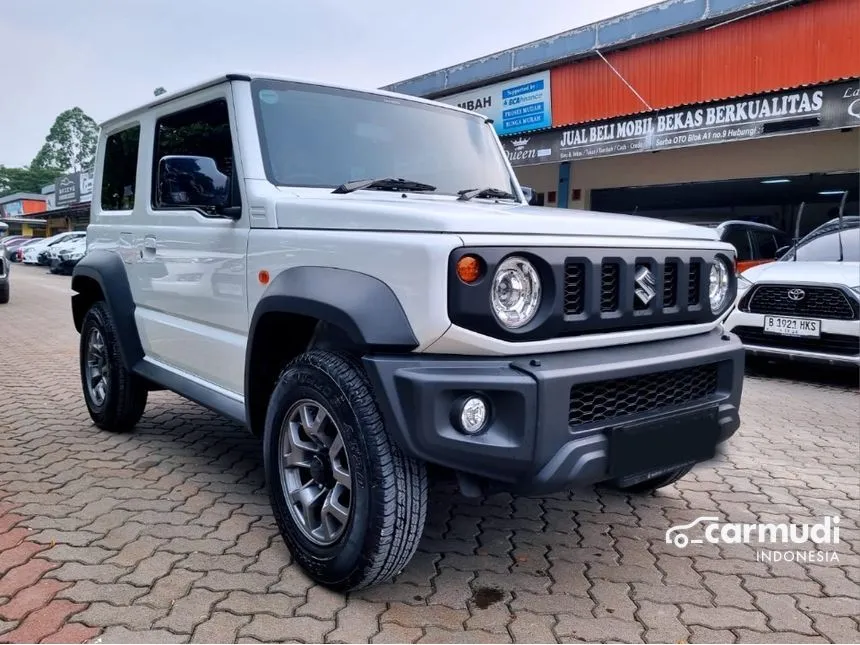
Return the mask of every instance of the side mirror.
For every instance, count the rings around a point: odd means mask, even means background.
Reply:
[[[237,217],[242,210],[237,207],[231,207],[231,178],[218,170],[215,160],[209,157],[172,155],[163,157],[159,160],[157,183],[157,205],[162,208],[197,208],[208,215]]]
[[[535,205],[536,195],[533,188],[525,186],[521,186],[521,189],[529,205]]]

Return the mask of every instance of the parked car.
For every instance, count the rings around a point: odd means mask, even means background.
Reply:
[[[479,496],[490,490],[550,494],[600,482],[633,496],[668,486],[714,456],[739,427],[744,348],[735,336],[724,333],[720,319],[735,300],[735,250],[709,229],[649,218],[529,206],[492,125],[483,115],[415,97],[230,73],[112,119],[100,131],[94,182],[101,196],[93,201],[87,253],[73,270],[71,311],[79,339],[82,399],[96,427],[113,432],[128,432],[140,421],[151,389],[167,388],[241,423],[261,439],[262,459],[275,520],[295,560],[316,582],[343,592],[390,580],[407,565],[421,539],[428,503],[427,464],[453,470],[465,495]],[[220,281],[225,268],[245,279]]]
[[[7,259],[5,255],[0,255],[0,304],[5,304],[9,302],[10,298],[10,274],[11,262]]]
[[[42,252],[54,245],[75,237],[80,237],[80,232],[63,232],[47,238],[43,238],[40,242],[26,246],[23,253],[22,261],[27,264],[47,264],[47,255],[42,256]]]
[[[43,238],[31,238],[16,246],[10,259],[15,262],[23,262],[23,259],[26,249],[32,246],[40,244],[44,241]]]
[[[739,337],[750,355],[799,361],[860,366],[860,224],[857,217],[845,217],[841,230],[836,219],[823,224],[800,240],[795,248],[783,253],[779,261],[747,270],[739,277],[738,304],[726,318],[726,329]]]
[[[11,236],[11,237],[0,240],[0,249],[2,249],[2,254],[13,262],[16,261],[17,251],[22,245],[35,241],[34,238],[22,236]]]
[[[39,255],[39,264],[52,266],[54,260],[58,259],[61,252],[80,240],[86,238],[86,231],[71,232],[67,237],[57,242],[46,247]]]
[[[63,245],[63,249],[58,253],[58,257],[52,259],[51,268],[51,273],[69,275],[71,275],[74,268],[77,264],[84,256],[86,252],[86,237],[76,239],[70,243]]]
[[[737,273],[742,273],[746,270],[755,266],[775,261],[778,256],[778,250],[791,243],[791,238],[789,234],[776,227],[766,224],[740,220],[732,220],[717,224],[714,227],[722,240],[733,245],[737,252]]]

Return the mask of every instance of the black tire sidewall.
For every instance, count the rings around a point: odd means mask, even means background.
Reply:
[[[320,367],[300,362],[289,367],[283,374],[271,397],[264,433],[264,460],[267,484],[276,520],[286,542],[297,561],[315,577],[334,587],[349,585],[358,572],[374,534],[374,528],[371,524],[377,502],[371,493],[374,467],[359,421],[350,403],[350,395],[342,390],[339,384]],[[294,403],[302,399],[311,399],[323,405],[333,417],[342,435],[353,480],[350,521],[344,533],[333,545],[323,547],[308,540],[294,523],[281,485],[278,458],[280,430],[287,413]]]

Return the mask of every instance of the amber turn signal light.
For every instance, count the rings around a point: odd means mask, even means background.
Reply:
[[[478,257],[470,255],[466,255],[459,259],[456,265],[457,274],[461,281],[467,284],[475,283],[482,276],[482,263]]]

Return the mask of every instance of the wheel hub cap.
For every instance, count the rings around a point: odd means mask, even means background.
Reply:
[[[89,333],[87,341],[85,381],[90,398],[95,405],[99,406],[103,405],[107,396],[109,384],[109,375],[108,364],[104,339],[99,329],[93,328]]]
[[[326,408],[316,401],[304,399],[295,403],[288,412],[280,429],[279,456],[282,489],[292,518],[305,537],[316,544],[325,546],[335,543],[343,534],[350,520],[352,505],[352,479],[349,461],[341,433],[336,423]]]

